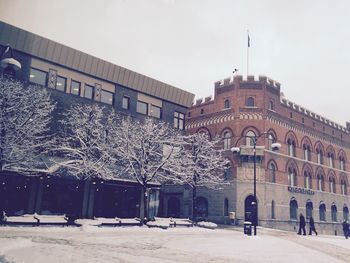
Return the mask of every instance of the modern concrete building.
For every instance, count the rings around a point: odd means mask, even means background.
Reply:
[[[231,162],[231,169],[226,170],[230,175],[231,185],[217,191],[202,189],[198,193],[198,208],[204,218],[218,222],[229,222],[229,212],[235,212],[236,223],[240,224],[249,219],[254,211],[253,172],[253,149],[251,140],[245,136],[261,136],[257,139],[256,154],[257,201],[259,225],[283,229],[295,230],[299,219],[299,213],[302,212],[307,218],[313,215],[319,232],[342,233],[341,226],[342,219],[349,219],[349,208],[350,204],[349,189],[350,174],[348,157],[350,156],[350,126],[345,127],[285,98],[281,92],[279,83],[263,76],[249,76],[244,80],[241,75],[215,82],[215,96],[198,100],[187,112],[186,131],[191,134],[197,132],[206,132],[212,137],[218,135],[222,137],[222,146]],[[163,208],[164,213],[170,215],[189,216],[191,212],[190,189],[183,189],[179,187],[165,187]],[[283,147],[277,152],[271,150],[272,142],[278,142]],[[240,154],[232,154],[231,149],[236,146],[240,147]]]
[[[194,95],[188,92],[154,79],[95,57],[3,22],[0,22],[0,54],[4,51],[5,45],[10,44],[13,50],[13,57],[21,63],[21,70],[16,72],[16,78],[31,83],[46,87],[50,92],[52,98],[57,101],[57,112],[62,112],[74,103],[98,103],[115,108],[118,112],[138,118],[149,116],[172,124],[175,128],[184,130],[186,109],[192,105]],[[10,214],[20,211],[28,213],[48,211],[58,213],[72,214],[79,217],[106,216],[134,217],[138,215],[138,207],[140,203],[140,190],[135,182],[116,181],[110,182],[97,181],[84,182],[68,179],[54,178],[48,174],[41,174],[35,177],[25,177],[7,171],[0,174],[0,206]],[[0,69],[2,75],[4,69]]]

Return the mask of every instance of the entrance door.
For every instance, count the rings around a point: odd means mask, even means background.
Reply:
[[[258,212],[256,208],[256,212],[257,213],[255,216],[255,206],[257,209],[257,203],[253,195],[250,195],[246,197],[245,202],[245,221],[249,221],[253,223],[253,225],[257,224],[257,218]]]

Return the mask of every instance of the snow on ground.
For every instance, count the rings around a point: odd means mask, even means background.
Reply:
[[[197,227],[187,228],[169,228],[165,230],[156,228],[138,227],[100,227],[91,226],[87,227],[0,227],[0,262],[29,262],[33,263],[80,262],[128,262],[132,263],[141,262],[167,263],[180,262],[240,262],[244,263],[257,262],[286,262],[291,263],[296,262],[300,263],[307,262],[329,263],[350,262],[350,241],[340,236],[299,236],[294,233],[258,228],[258,236],[245,236],[241,228],[217,229],[213,230]]]

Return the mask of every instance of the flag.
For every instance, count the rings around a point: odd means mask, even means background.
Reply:
[[[250,47],[250,37],[248,32],[248,47]]]

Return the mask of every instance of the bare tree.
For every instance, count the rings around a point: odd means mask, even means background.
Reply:
[[[22,83],[8,78],[0,77],[0,171],[7,170],[14,170],[24,172],[30,172],[30,170],[37,166],[40,159],[38,156],[52,146],[53,142],[49,125],[51,121],[51,114],[55,107],[55,103],[51,99],[46,89],[36,86],[26,86]]]
[[[109,179],[114,179],[113,170],[114,160],[111,156],[111,147],[109,139],[111,127],[115,127],[114,123],[118,117],[113,111],[109,111],[96,104],[79,104],[72,105],[70,109],[66,111],[62,114],[63,118],[60,120],[61,128],[60,136],[57,142],[57,147],[53,150],[56,157],[56,162],[73,176],[84,179],[96,178]],[[57,156],[62,158],[58,161]]]
[[[133,120],[129,117],[122,120],[118,130],[116,128],[115,145],[115,152],[121,163],[125,168],[125,172],[132,178],[136,180],[141,185],[143,192],[143,209],[140,210],[140,217],[148,219],[148,199],[147,192],[150,183],[161,183],[167,179],[167,175],[165,170],[174,170],[173,165],[178,165],[173,161],[179,154],[178,148],[181,143],[181,137],[178,131],[173,129],[167,123],[155,121],[151,118],[147,118],[143,121],[137,120]]]
[[[201,186],[214,189],[229,183],[224,176],[224,172],[230,163],[230,161],[222,155],[222,150],[219,149],[221,140],[220,138],[209,139],[209,136],[205,133],[195,133],[184,138],[186,145],[181,151],[181,158],[177,161],[179,165],[175,166],[175,172],[171,171],[171,178],[173,182],[189,185],[192,189],[192,218],[195,222],[197,219],[197,188]]]

